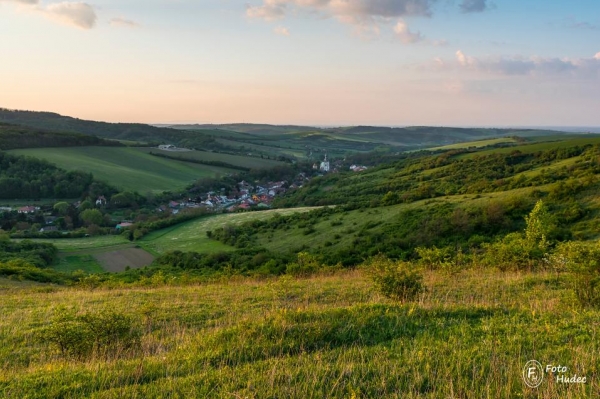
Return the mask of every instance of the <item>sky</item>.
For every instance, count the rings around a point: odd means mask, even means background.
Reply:
[[[99,0],[86,2],[43,0],[0,0],[0,107],[55,112],[79,118],[115,122],[171,123],[262,123],[331,126],[352,125],[405,126],[409,125],[454,126],[600,126],[600,2],[596,0],[146,0]]]

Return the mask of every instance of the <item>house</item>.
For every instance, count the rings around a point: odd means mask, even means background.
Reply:
[[[0,207],[0,212],[11,212],[12,210],[12,208],[10,207]]]
[[[172,150],[176,149],[176,146],[172,145],[160,145],[157,147],[161,150]]]
[[[178,202],[174,201],[170,201],[169,203],[169,207],[175,209],[173,208],[177,208],[181,205]]]
[[[56,226],[47,226],[42,228],[38,231],[41,233],[54,231],[58,231],[58,227]]]
[[[49,225],[53,225],[54,223],[58,218],[59,217],[53,216],[45,216],[44,219],[45,224]]]
[[[355,172],[360,172],[366,170],[367,170],[367,168],[366,166],[358,165],[351,165],[349,169]]]
[[[35,213],[35,211],[39,209],[39,208],[32,206],[27,206],[19,208],[18,209],[18,213],[21,214],[30,214]]]
[[[133,226],[133,223],[127,222],[122,222],[124,223],[117,224],[115,228],[118,230],[125,228],[127,228]]]
[[[103,196],[99,196],[95,202],[96,206],[105,206],[107,203],[107,201],[105,197]]]

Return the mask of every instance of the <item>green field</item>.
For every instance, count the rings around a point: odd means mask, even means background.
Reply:
[[[78,170],[92,173],[97,179],[105,181],[123,190],[136,191],[142,194],[182,189],[198,179],[236,172],[232,169],[177,161],[151,156],[136,148],[112,147],[80,147],[76,148],[59,148],[15,150],[10,152],[15,154],[31,156],[47,160],[62,168],[69,170]]]
[[[105,271],[95,258],[91,255],[67,255],[59,257],[58,263],[54,266],[54,269],[60,272],[71,273],[80,270],[89,273],[101,273],[105,272]]]
[[[253,220],[262,220],[272,217],[276,214],[287,215],[299,212],[307,212],[317,208],[296,208],[286,209],[215,215],[190,221],[151,233],[134,243],[154,255],[160,255],[168,251],[178,250],[183,251],[193,251],[203,253],[211,253],[236,250],[235,248],[207,238],[206,232],[228,224],[236,225]],[[80,257],[132,247],[133,244],[121,236],[100,236],[93,237],[70,239],[36,239],[32,241],[54,244],[60,250],[61,258],[55,269],[61,271],[71,271],[79,269],[91,271],[101,271],[85,265],[78,267],[83,261]]]
[[[576,399],[597,397],[600,387],[599,311],[580,309],[574,302],[563,275],[543,273],[505,273],[473,268],[453,278],[433,272],[425,273],[426,291],[416,302],[402,305],[383,298],[374,289],[369,279],[357,271],[307,279],[235,280],[212,284],[88,290],[0,280],[0,396],[8,398],[282,398],[314,399],[329,398],[557,398]],[[106,314],[113,311],[131,317],[131,326],[141,334],[140,345],[125,353],[114,352],[81,360],[60,354],[55,346],[36,338],[61,306],[81,314]],[[550,373],[538,389],[527,388],[522,379],[524,365],[531,359],[568,368],[568,375],[586,376],[586,384],[558,384]]]
[[[286,215],[299,212],[306,212],[316,208],[296,208],[294,209],[287,209],[217,215],[188,222],[151,233],[138,242],[141,247],[156,255],[175,250],[186,251],[193,251],[203,253],[209,253],[234,250],[235,248],[207,238],[206,232],[227,225],[238,225],[245,222],[253,220],[263,220],[271,217],[277,213],[282,215]]]
[[[474,141],[454,144],[437,147],[429,148],[427,149],[433,151],[444,150],[460,149],[471,148],[479,148],[499,144],[517,143],[516,142],[515,138],[505,137],[503,138],[499,138],[484,140]]]
[[[32,241],[39,242],[50,243],[56,246],[61,252],[72,252],[94,250],[98,249],[109,248],[131,243],[120,236],[106,235],[108,236],[102,236],[83,238],[46,239],[36,239]]]
[[[151,147],[143,147],[135,149],[146,154],[151,152],[154,153],[186,160],[203,161],[217,161],[226,163],[232,165],[253,169],[259,169],[270,168],[285,164],[282,162],[256,157],[233,155],[202,151],[185,151],[180,152],[174,151],[166,151]]]
[[[570,138],[570,139],[559,141],[537,142],[522,145],[479,151],[467,154],[462,154],[456,157],[462,159],[470,159],[477,156],[483,156],[495,153],[508,154],[514,151],[519,151],[526,154],[550,150],[557,148],[566,148],[580,146],[600,144],[600,137],[595,135],[588,137]]]

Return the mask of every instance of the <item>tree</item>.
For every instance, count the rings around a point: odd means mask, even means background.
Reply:
[[[129,192],[123,192],[113,195],[111,198],[111,204],[116,207],[119,208],[123,208],[131,206],[135,203],[135,196],[133,193]]]
[[[525,238],[528,245],[532,248],[538,248],[542,250],[546,249],[548,244],[547,241],[547,237],[552,228],[552,224],[551,217],[545,205],[542,200],[538,200],[538,201],[529,215],[525,217],[527,226],[525,232]]]
[[[66,202],[59,202],[55,204],[53,208],[59,215],[63,216],[67,214],[68,209],[70,205]]]
[[[84,211],[80,214],[81,221],[82,219],[87,226],[93,225],[99,225],[103,223],[104,218],[102,214],[99,210],[95,209],[88,209]]]
[[[92,209],[94,207],[90,200],[84,200],[80,205],[79,209],[80,211],[84,211],[88,209]]]

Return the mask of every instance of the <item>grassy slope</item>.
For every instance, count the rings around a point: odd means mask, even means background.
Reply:
[[[80,170],[93,173],[97,179],[106,181],[124,190],[137,191],[144,194],[150,191],[158,192],[181,189],[200,178],[233,172],[233,170],[217,167],[175,161],[152,156],[133,148],[82,147],[75,148],[37,149],[15,150],[9,152],[45,159],[56,164],[60,167],[69,170]]]
[[[374,231],[383,231],[387,223],[397,223],[403,211],[411,209],[423,209],[428,207],[445,203],[450,203],[466,208],[483,205],[497,199],[505,199],[510,197],[527,196],[535,189],[543,189],[548,187],[538,186],[533,188],[529,187],[506,191],[476,195],[472,194],[441,197],[434,199],[422,200],[411,203],[361,210],[355,210],[325,218],[313,226],[315,231],[307,236],[304,229],[295,225],[286,230],[278,230],[276,235],[269,233],[260,233],[256,235],[258,244],[270,250],[278,252],[296,251],[305,246],[315,249],[319,252],[326,246],[332,251],[350,246],[353,240],[359,236],[361,229],[367,225],[378,224],[367,230]],[[332,225],[333,222],[342,222],[338,225]]]
[[[273,210],[258,212],[253,212],[229,214],[218,215],[188,222],[151,233],[138,242],[141,247],[154,254],[161,254],[171,250],[190,251],[209,253],[234,250],[234,248],[214,240],[209,239],[206,235],[206,231],[213,230],[227,224],[237,225],[252,220],[263,220],[271,217],[276,213],[283,215],[299,212],[304,212],[315,208],[294,208],[296,209]]]
[[[525,154],[548,150],[556,148],[566,148],[578,146],[583,146],[589,144],[595,145],[596,144],[600,144],[600,137],[596,136],[591,136],[587,137],[571,138],[566,140],[542,142],[535,142],[531,144],[527,144],[502,148],[485,150],[472,153],[459,155],[458,158],[464,158],[466,159],[478,156],[483,156],[495,153],[502,153],[506,154],[518,150]]]
[[[484,398],[592,398],[599,390],[600,312],[577,309],[563,280],[547,274],[504,274],[487,270],[472,270],[453,278],[427,272],[428,292],[415,304],[400,306],[378,296],[367,279],[357,272],[299,280],[285,278],[263,282],[248,280],[207,285],[85,291],[0,280],[0,396],[15,398],[81,397],[110,398],[122,397],[135,398],[192,397],[213,398]],[[34,332],[49,321],[57,306],[73,307],[80,312],[96,312],[108,309],[128,314],[143,331],[141,349],[127,357],[78,361],[63,358],[47,346],[34,340]],[[549,375],[537,391],[526,388],[521,378],[523,367],[532,358],[544,364],[567,365],[569,375],[587,376],[588,384],[557,385]]]
[[[461,149],[474,147],[478,148],[497,144],[516,143],[516,139],[508,137],[503,138],[498,138],[483,140],[474,141],[454,144],[438,147],[428,148],[428,150],[435,151],[440,150],[444,150]]]

